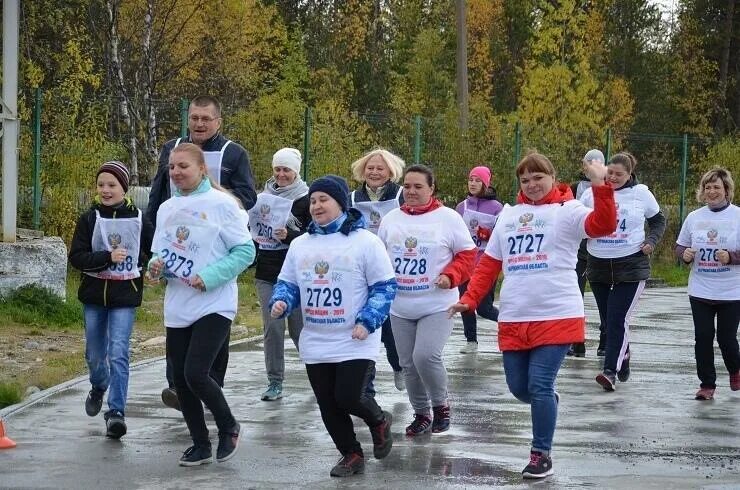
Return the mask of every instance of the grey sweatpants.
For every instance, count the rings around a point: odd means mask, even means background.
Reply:
[[[266,371],[269,382],[282,382],[284,378],[285,363],[284,358],[285,327],[286,319],[275,319],[270,316],[269,302],[271,298],[274,283],[258,279],[255,282],[260,302],[263,321],[264,337],[264,354]],[[303,325],[302,316],[300,308],[296,308],[287,318],[288,332],[294,344],[298,349],[299,336]]]
[[[448,390],[448,376],[442,357],[444,346],[453,329],[453,320],[448,318],[448,313],[443,311],[426,316],[416,320],[410,320],[391,315],[391,323],[401,366],[403,369],[408,396],[415,413],[429,415],[431,407],[447,405]]]

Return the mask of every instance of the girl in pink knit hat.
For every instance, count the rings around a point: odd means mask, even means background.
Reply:
[[[468,197],[456,206],[456,210],[462,216],[475,243],[478,247],[477,263],[484,251],[498,215],[503,207],[496,197],[495,189],[490,185],[492,176],[490,169],[484,166],[477,166],[470,171],[467,185]],[[463,353],[474,353],[478,351],[477,330],[477,318],[476,313],[482,317],[494,321],[498,321],[498,309],[493,305],[495,282],[487,295],[483,298],[476,311],[470,311],[462,314],[465,335],[467,342],[461,351]],[[467,283],[459,286],[460,294],[464,294],[467,288]]]

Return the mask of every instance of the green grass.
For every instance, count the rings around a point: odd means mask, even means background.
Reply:
[[[2,298],[3,300],[0,304],[0,325],[13,323],[35,327],[39,329],[65,329],[71,327],[81,328],[82,312],[81,304],[75,300],[65,302],[47,289],[32,285],[27,285],[11,292]]]
[[[672,263],[662,261],[656,262],[651,265],[651,277],[662,279],[669,286],[686,286],[688,283],[688,279],[690,268]]]
[[[15,383],[0,383],[0,408],[2,408],[18,403],[22,400],[23,394],[22,388],[19,384]]]

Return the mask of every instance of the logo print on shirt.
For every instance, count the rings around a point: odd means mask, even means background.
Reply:
[[[417,247],[418,243],[418,239],[412,236],[411,236],[406,238],[404,244],[406,248],[407,248],[409,252],[413,251],[413,249]]]
[[[269,205],[267,204],[262,204],[260,207],[260,212],[263,217],[265,217],[270,214],[271,209]]]
[[[122,238],[120,234],[116,233],[111,233],[107,235],[108,243],[109,243],[113,249],[115,249],[121,244],[122,240]]]
[[[182,225],[176,229],[176,236],[178,240],[178,243],[182,243],[183,241],[187,240],[190,234],[190,230],[186,226]]]
[[[374,210],[370,212],[369,218],[372,225],[377,225],[380,223],[381,219],[380,213]]]
[[[322,260],[314,265],[314,271],[319,277],[319,278],[323,279],[324,275],[328,273],[330,267],[328,263],[327,262]]]
[[[475,230],[477,227],[479,223],[477,219],[474,218],[469,221],[469,227],[471,230]]]
[[[524,227],[528,226],[528,223],[533,220],[534,216],[533,213],[525,213],[519,217],[519,221]]]

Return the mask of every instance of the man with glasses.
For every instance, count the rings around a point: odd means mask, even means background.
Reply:
[[[207,95],[198,95],[190,102],[188,113],[188,137],[169,140],[164,145],[160,153],[157,172],[152,182],[146,214],[156,226],[156,215],[161,203],[170,198],[172,187],[169,176],[169,159],[171,150],[180,143],[188,142],[198,145],[203,150],[210,176],[219,184],[230,191],[241,203],[246,211],[252,208],[256,200],[255,185],[248,153],[242,146],[226,138],[219,132],[222,122],[220,101],[215,97]],[[228,362],[228,336],[214,363],[211,372],[211,377],[223,387],[225,374]],[[179,410],[180,406],[173,383],[171,366],[168,358],[167,365],[167,376],[169,387],[162,390],[162,399],[165,405]]]

